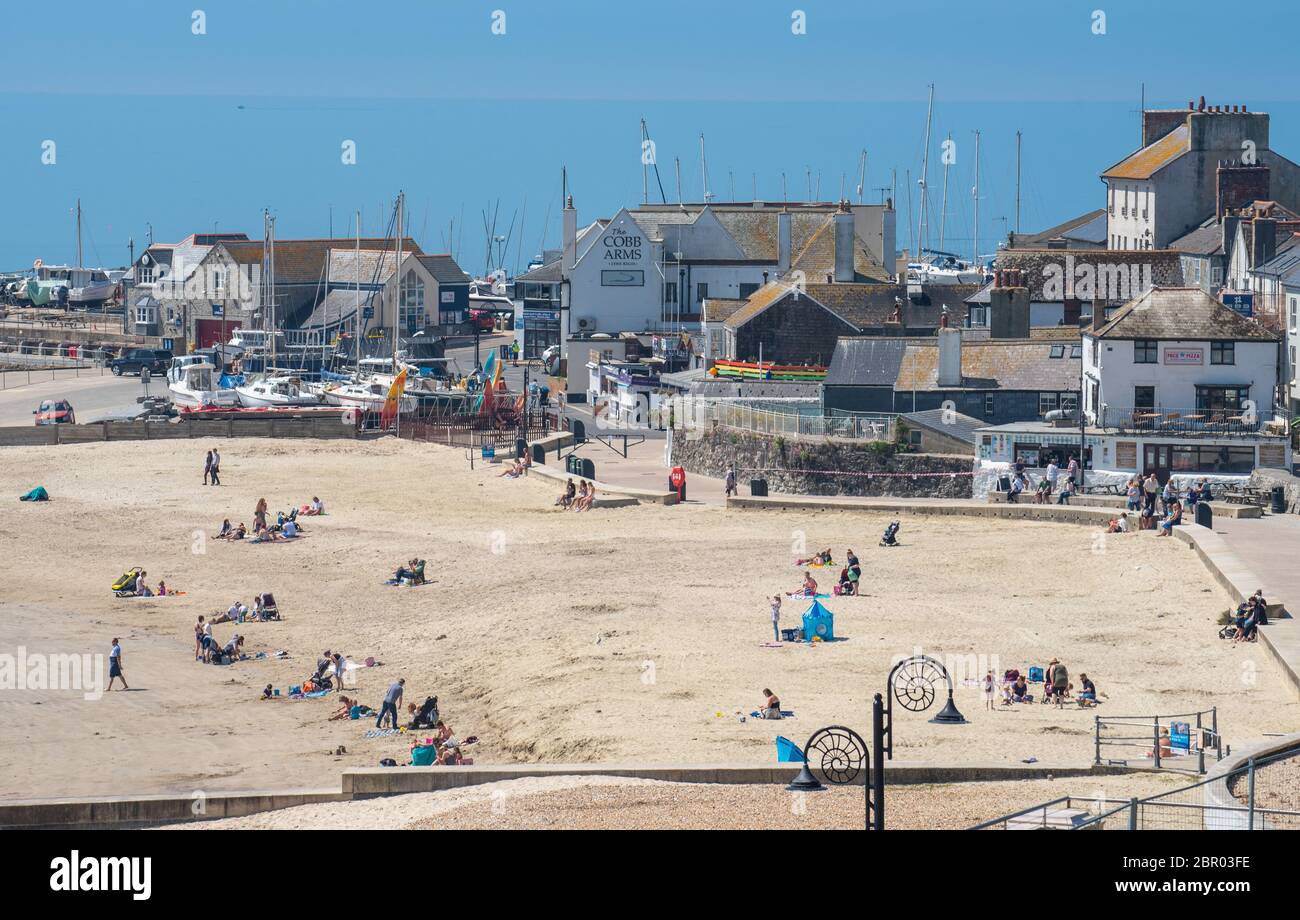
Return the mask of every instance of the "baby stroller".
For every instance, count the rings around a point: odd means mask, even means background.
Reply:
[[[111,589],[117,597],[135,596],[138,589],[138,580],[142,572],[142,568],[138,566],[130,569],[111,585]]]
[[[408,729],[434,728],[440,717],[439,713],[437,697],[427,697],[412,719]]]
[[[264,593],[255,597],[254,604],[254,610],[259,619],[265,621],[280,620],[281,618],[277,605],[271,593]]]
[[[312,687],[312,691],[328,690],[333,689],[333,681],[330,671],[330,665],[318,669],[304,684],[304,690],[308,684]]]
[[[900,525],[900,521],[893,521],[887,527],[883,535],[879,545],[884,546],[895,546],[900,545],[897,539],[897,535]]]

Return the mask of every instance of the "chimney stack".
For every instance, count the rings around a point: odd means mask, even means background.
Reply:
[[[855,241],[854,220],[847,201],[842,199],[834,216],[834,281],[838,283],[848,283],[853,281],[855,276],[854,263],[854,245]]]
[[[1101,298],[1094,298],[1092,301],[1092,314],[1090,326],[1093,331],[1099,330],[1106,323],[1106,301]]]
[[[1005,268],[995,272],[994,288],[990,292],[990,307],[989,311],[990,339],[1025,339],[1029,337],[1030,319],[1029,291],[1025,284],[1025,278],[1022,270]]]
[[[961,358],[961,346],[962,334],[960,328],[940,328],[937,333],[938,343],[938,362],[937,383],[939,387],[950,388],[961,386],[962,381]]]
[[[565,201],[562,217],[562,239],[563,247],[562,276],[567,279],[570,272],[576,264],[576,251],[577,217],[572,195],[568,195]]]
[[[783,210],[777,214],[778,228],[778,258],[777,271],[780,276],[789,271],[791,263],[791,216],[787,211]]]

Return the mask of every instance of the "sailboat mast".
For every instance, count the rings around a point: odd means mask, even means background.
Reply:
[[[1022,132],[1016,131],[1016,193],[1015,216],[1015,231],[1018,235],[1020,231],[1021,189],[1021,158]]]
[[[77,267],[80,268],[84,267],[82,244],[82,214],[80,200],[78,197],[76,208],[77,244]]]
[[[979,243],[979,205],[980,199],[979,192],[980,148],[981,131],[975,130],[975,179],[972,193],[974,200],[974,244],[973,263],[978,269],[980,266]]]
[[[707,205],[712,197],[709,190],[706,153],[705,150],[705,138],[703,132],[700,135],[700,149],[703,191],[703,201]]]
[[[400,272],[402,255],[402,224],[404,196],[404,192],[399,191],[396,208],[396,237],[395,248],[396,252],[395,273],[397,284],[397,298],[393,318],[393,373],[397,374],[398,336],[398,323],[401,305],[401,297],[402,281]]]
[[[358,381],[360,377],[360,369],[362,334],[362,310],[361,305],[360,266],[361,213],[359,209],[356,214],[356,245],[354,262],[356,293],[355,297],[356,301],[354,322],[355,326],[356,373]]]
[[[919,182],[920,204],[917,237],[918,252],[923,251],[925,247],[927,224],[927,200],[928,160],[931,137],[932,111],[934,92],[934,84],[929,84],[929,98],[923,156],[922,175]]]
[[[945,247],[946,216],[949,172],[950,165],[948,161],[949,157],[945,154],[944,161],[943,186],[942,197],[941,216],[939,243],[939,249],[944,251]],[[948,144],[944,150],[951,150],[951,132],[948,133]]]

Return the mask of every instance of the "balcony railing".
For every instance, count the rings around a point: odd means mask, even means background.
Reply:
[[[1288,431],[1287,421],[1284,417],[1252,410],[1143,408],[1133,409],[1120,409],[1104,407],[1099,426],[1137,434],[1165,434],[1169,435],[1213,437],[1265,434],[1285,435]]]

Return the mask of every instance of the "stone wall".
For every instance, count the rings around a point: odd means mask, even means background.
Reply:
[[[1300,479],[1284,470],[1272,468],[1257,468],[1251,473],[1248,483],[1251,487],[1271,490],[1275,486],[1283,486],[1286,490],[1286,495],[1288,512],[1293,514],[1300,513]]]
[[[686,471],[722,479],[728,467],[734,465],[742,491],[748,492],[749,479],[766,478],[770,492],[822,495],[971,498],[973,459],[965,456],[898,452],[893,444],[878,442],[794,440],[716,427],[693,440],[681,432],[673,432],[672,464],[683,466]]]

